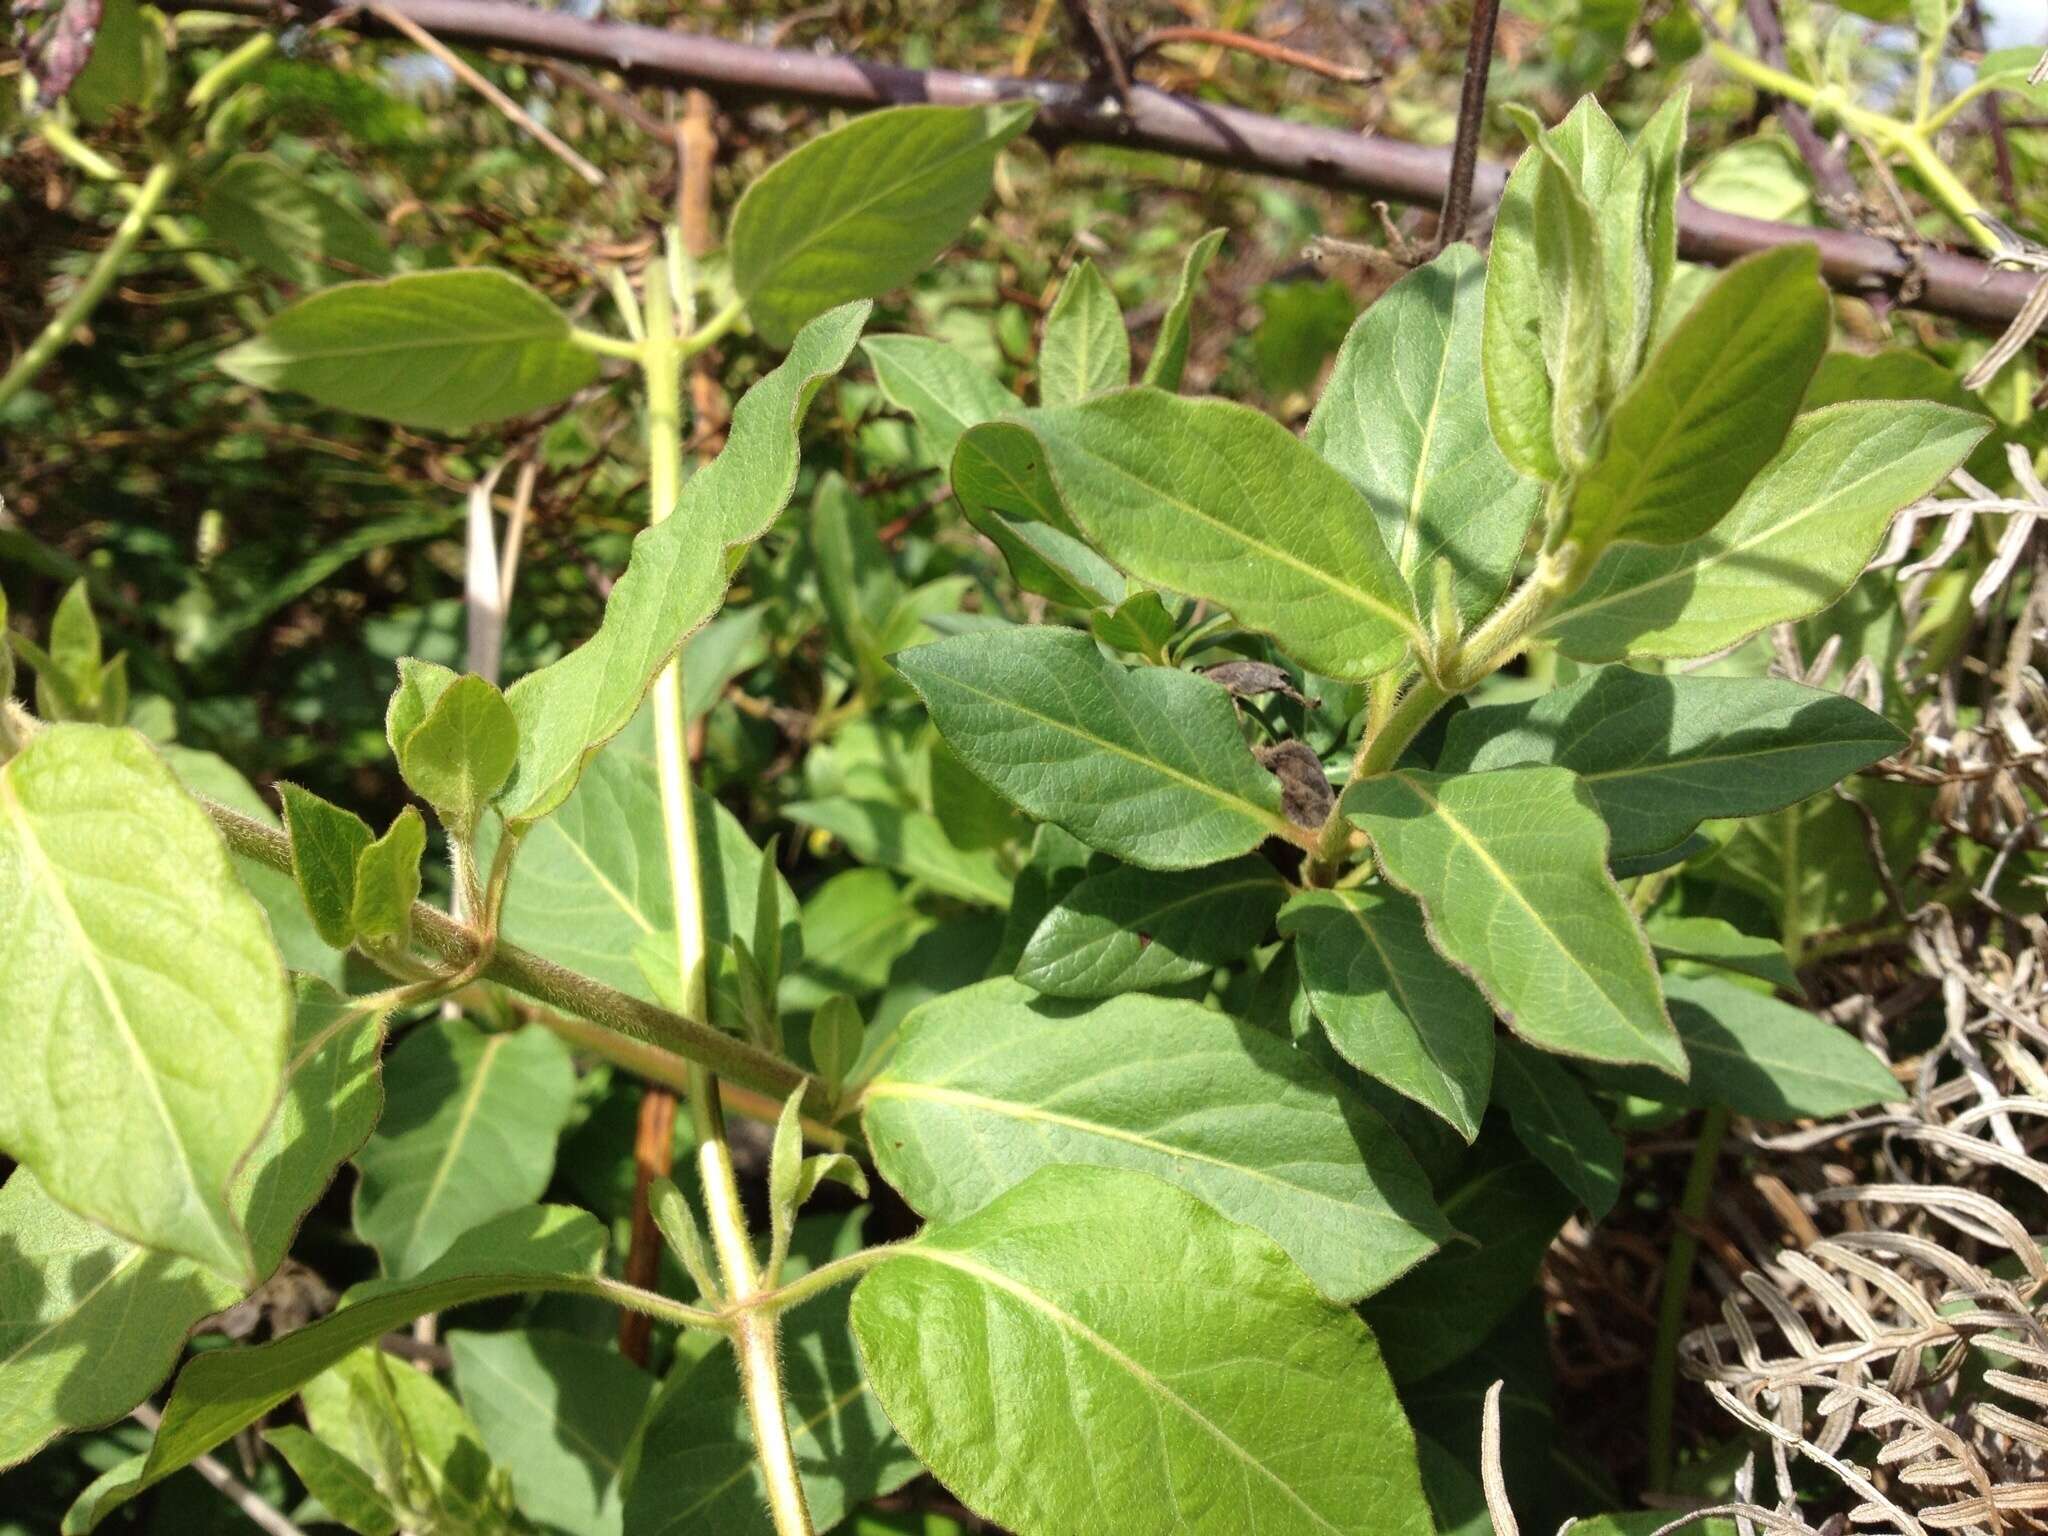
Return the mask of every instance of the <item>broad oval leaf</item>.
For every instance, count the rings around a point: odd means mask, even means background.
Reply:
[[[1307,444],[1350,479],[1369,504],[1387,549],[1412,587],[1427,586],[1435,559],[1450,561],[1460,613],[1477,619],[1504,591],[1540,502],[1541,486],[1518,475],[1500,452],[1489,429],[1480,366],[1485,261],[1468,245],[1459,243],[1404,277],[1360,316],[1346,338],[1306,431]]]
[[[1442,1117],[1469,1142],[1476,1138],[1487,1101],[1494,1060],[1494,1013],[1480,992],[1430,944],[1418,903],[1396,890],[1382,889],[1305,890],[1292,900],[1280,918],[1282,932],[1294,936],[1296,961],[1311,1004],[1333,1047],[1350,1064]]]
[[[930,1002],[910,1014],[888,1067],[865,1090],[864,1126],[880,1172],[922,1215],[944,1222],[965,1217],[1048,1163],[1132,1168],[1165,1179],[1273,1237],[1328,1295],[1349,1300],[1378,1289],[1431,1252],[1446,1235],[1420,1169],[1383,1121],[1280,1039],[1193,1003],[1131,994],[1086,1008],[1043,1001],[1015,981],[999,978]]]
[[[597,634],[563,659],[522,678],[505,692],[518,728],[517,759],[499,802],[506,820],[520,825],[552,813],[571,792],[590,756],[630,721],[657,675],[687,638],[717,610],[729,578],[728,548],[757,539],[783,510],[794,490],[799,460],[798,428],[821,385],[845,364],[869,309],[858,303],[822,315],[799,334],[784,362],[747,392],[735,408],[725,447],[714,461],[688,480],[673,515],[636,536],[626,570],[612,590]]]
[[[1532,701],[1468,709],[1451,720],[1437,767],[1441,772],[1480,772],[1530,764],[1552,764],[1573,770],[1611,829],[1614,856],[1639,856],[1677,845],[1704,820],[1757,815],[1799,801],[1902,748],[1907,738],[1885,719],[1842,695],[1777,679],[1653,675],[1618,666],[1605,668]]]
[[[10,1065],[0,1076],[0,1149],[33,1171],[45,1191],[61,1204],[134,1242],[190,1257],[233,1284],[252,1285],[260,1276],[228,1195],[235,1169],[261,1134],[282,1083],[291,1015],[286,975],[262,911],[240,884],[213,823],[141,735],[128,729],[57,724],[36,732],[0,772],[0,1048]]]
[[[179,1375],[149,1453],[93,1484],[65,1517],[65,1536],[81,1536],[138,1493],[222,1443],[297,1393],[305,1384],[359,1348],[419,1316],[491,1297],[556,1290],[587,1294],[596,1290],[605,1243],[603,1228],[587,1212],[565,1207],[533,1207],[509,1213],[463,1236],[439,1261],[411,1280],[378,1280],[353,1287],[333,1314],[280,1339],[253,1348],[212,1350],[192,1360]]]
[[[1420,633],[1412,597],[1359,490],[1283,426],[1259,412],[1227,401],[1190,399],[1142,386],[1062,409],[1034,411],[1024,420],[1042,444],[1066,513],[1116,566],[1141,581],[1215,602],[1247,626],[1271,634],[1296,660],[1322,675],[1344,680],[1366,679],[1394,665]]]
[[[911,278],[963,231],[989,194],[998,152],[1029,125],[1034,104],[1021,102],[972,107],[908,106],[871,113],[804,144],[751,183],[735,211],[728,246],[736,286],[758,331],[775,346],[786,345],[801,325],[837,304],[884,293]]]
[[[1185,981],[1242,958],[1261,941],[1286,895],[1286,885],[1271,864],[1255,855],[1191,871],[1164,872],[1121,866],[1084,879],[1050,908],[1033,933],[1016,968],[1016,976],[1038,992],[1065,998],[1090,998],[1154,989]]]
[[[568,321],[551,301],[508,273],[479,269],[413,273],[382,281],[345,283],[317,292],[270,317],[255,336],[220,355],[219,366],[233,377],[257,388],[302,393],[324,405],[410,426],[452,432],[555,404],[596,378],[600,359],[574,341]]]
[[[1539,630],[1574,659],[1588,661],[1704,655],[1724,648],[1773,623],[1805,617],[1834,603],[1862,573],[1896,511],[1937,488],[1990,428],[1983,416],[1923,402],[1844,403],[1809,413],[1796,422],[1782,450],[1755,478],[1713,532],[1678,546],[1612,548],[1595,565],[1588,579]]]
[[[209,232],[227,243],[241,255],[280,278],[306,286],[319,286],[341,277],[382,276],[390,269],[390,251],[377,225],[355,208],[270,157],[247,153],[228,160],[207,184],[200,211]]]
[[[421,1272],[467,1230],[540,1197],[554,1167],[555,1142],[569,1115],[575,1082],[568,1049],[539,1025],[488,1035],[463,1018],[435,1019],[414,1029],[391,1053],[391,1082],[384,1119],[356,1159],[362,1174],[355,1193],[354,1222],[357,1233],[377,1251],[387,1276],[402,1279]]]
[[[1068,273],[1047,316],[1038,363],[1039,401],[1046,406],[1068,405],[1130,383],[1130,347],[1122,313],[1111,288],[1090,259],[1083,257]]]
[[[1152,1179],[1118,1170],[1049,1167],[972,1218],[928,1229],[868,1273],[853,1295],[852,1321],[867,1376],[890,1418],[922,1460],[973,1509],[1023,1536],[1144,1536],[1167,1532],[1217,1536],[1434,1536],[1417,1468],[1413,1438],[1371,1334],[1352,1312],[1323,1301],[1269,1238]]]
[[[1686,1058],[1664,1009],[1648,944],[1607,869],[1607,830],[1570,773],[1548,766],[1449,776],[1406,770],[1356,782],[1345,791],[1342,812],[1369,833],[1389,880],[1421,901],[1436,948],[1475,979],[1509,1028],[1544,1049],[1606,1061],[1647,1063],[1684,1074]]]
[[[1828,342],[1832,303],[1820,282],[1817,249],[1802,243],[1759,253],[1726,270],[1683,318],[1609,414],[1602,456],[1575,487],[1568,529],[1590,557],[1620,541],[1667,546],[1700,537],[1713,529],[1783,442]]]
[[[1267,837],[1296,835],[1280,811],[1280,784],[1251,757],[1228,694],[1216,684],[1180,671],[1149,667],[1128,671],[1103,657],[1091,636],[1068,629],[1029,627],[958,636],[898,654],[894,663],[924,699],[936,727],[965,765],[1028,814],[1061,826],[1092,847],[1150,869],[1185,869],[1243,854]]]

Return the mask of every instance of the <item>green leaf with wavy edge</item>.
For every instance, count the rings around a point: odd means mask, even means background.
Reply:
[[[852,1298],[852,1321],[868,1380],[898,1430],[943,1483],[978,1513],[1025,1536],[1126,1536],[1135,1529],[1206,1536],[1434,1535],[1409,1429],[1372,1336],[1353,1312],[1322,1300],[1272,1239],[1153,1179],[1119,1170],[1051,1166],[968,1219],[930,1227],[864,1276]]]
[[[17,1168],[0,1191],[0,1468],[22,1460],[60,1433],[107,1423],[149,1394],[168,1375],[193,1324],[241,1299],[243,1290],[209,1273],[192,1260],[136,1246],[66,1211],[45,1194],[27,1169]],[[325,984],[301,978],[293,1030],[293,1065],[281,1107],[236,1177],[230,1202],[251,1238],[257,1269],[266,1274],[282,1262],[302,1217],[375,1125],[382,1104],[378,1073],[383,1021],[353,1010]]]
[[[751,183],[734,213],[728,241],[729,263],[753,324],[772,345],[786,345],[800,326],[839,303],[876,296],[906,282],[961,234],[988,197],[998,154],[1031,120],[1035,104],[1027,101],[969,107],[905,106],[867,114],[800,146]]]
[[[1553,1057],[1511,1040],[1502,1042],[1495,1064],[1493,1099],[1504,1108],[1519,1141],[1584,1204],[1594,1222],[1605,1219],[1620,1193],[1625,1147],[1600,1110],[1569,1069]]]
[[[260,389],[304,394],[326,406],[408,426],[451,432],[539,409],[567,398],[597,378],[599,357],[575,343],[569,322],[551,301],[509,273],[487,269],[417,272],[379,281],[343,283],[324,289],[269,317],[255,336],[221,354],[217,363],[230,377]]]
[[[130,729],[56,724],[38,731],[0,771],[0,952],[0,1048],[11,1065],[0,1077],[0,1149],[33,1172],[51,1198],[131,1241],[193,1258],[229,1282],[250,1286],[258,1279],[249,1242],[228,1201],[235,1170],[260,1135],[283,1081],[291,1014],[286,976],[263,914],[238,881],[217,829],[143,737]]]
[[[1660,547],[1626,546],[1607,550],[1585,581],[1537,630],[1573,659],[1590,662],[1703,655],[1723,649],[1770,625],[1816,613],[1844,594],[1868,564],[1896,511],[1937,489],[1990,428],[1984,417],[1922,402],[1844,403],[1809,413],[1796,422],[1779,454],[1750,483],[1736,504],[1711,532],[1687,543]]]
[[[1161,988],[1195,978],[1245,957],[1264,937],[1286,895],[1286,885],[1272,865],[1255,854],[1196,870],[1163,872],[1122,865],[1086,878],[1061,897],[1039,922],[1015,968],[1015,976],[1039,993],[1066,998],[1094,998]]]
[[[636,536],[626,570],[610,594],[598,633],[566,657],[515,682],[505,694],[518,725],[518,760],[500,798],[500,809],[510,823],[525,824],[553,812],[571,792],[591,755],[629,722],[661,668],[721,603],[729,576],[728,549],[755,540],[773,524],[794,491],[799,460],[798,428],[819,388],[845,364],[869,310],[863,302],[834,310],[807,324],[780,365],[748,391],[736,405],[724,450],[686,483],[673,516]]]
[[[1606,1061],[1649,1063],[1684,1074],[1685,1056],[1663,1006],[1647,940],[1606,868],[1609,835],[1575,776],[1553,767],[1521,767],[1480,774],[1441,775],[1408,770],[1355,782],[1344,794],[1340,810],[1370,835],[1388,879],[1421,902],[1433,944],[1479,985],[1509,1028],[1544,1049]]]
[[[1090,846],[1150,869],[1189,869],[1247,852],[1270,835],[1296,835],[1280,811],[1280,785],[1250,755],[1229,696],[1220,686],[1187,673],[1151,667],[1128,671],[1103,657],[1090,636],[1073,630],[1034,627],[961,636],[915,648],[892,659],[928,706],[934,724],[966,766],[1028,814],[1061,826]]]
[[[1387,550],[1412,587],[1426,586],[1435,560],[1449,560],[1460,613],[1468,620],[1479,618],[1504,591],[1540,503],[1541,486],[1518,475],[1500,452],[1489,428],[1479,366],[1485,261],[1462,242],[1405,276],[1359,316],[1344,342],[1306,432],[1307,444],[1349,479],[1369,504]]]
[[[322,941],[337,949],[347,949],[354,941],[357,931],[354,920],[357,862],[375,839],[370,827],[359,816],[285,780],[278,784],[284,822],[290,841],[292,875],[302,901]]]
[[[1192,337],[1191,313],[1206,269],[1221,246],[1228,231],[1220,228],[1207,231],[1189,246],[1173,296],[1161,320],[1152,350],[1140,382],[1173,392],[1180,388]]]
[[[1092,261],[1085,256],[1069,270],[1045,320],[1043,338],[1037,362],[1039,402],[1047,406],[1069,405],[1131,383],[1130,345],[1122,314],[1113,292]]]
[[[491,1218],[540,1198],[554,1167],[555,1142],[570,1113],[575,1081],[568,1048],[537,1024],[506,1033],[486,1033],[464,1018],[435,1019],[411,1031],[391,1053],[392,1078],[383,1123],[355,1158],[361,1174],[352,1205],[355,1232],[377,1252],[386,1274],[400,1280],[419,1273],[445,1252],[456,1238]]]
[[[253,1347],[215,1350],[195,1358],[181,1371],[148,1456],[101,1478],[81,1496],[64,1520],[63,1536],[83,1536],[120,1505],[229,1438],[290,1398],[307,1382],[360,1347],[416,1317],[497,1296],[549,1291],[588,1293],[594,1289],[605,1246],[604,1231],[589,1213],[568,1207],[531,1207],[506,1214],[462,1236],[436,1263],[411,1280],[377,1280],[352,1287],[336,1312],[279,1340]]]
[[[1550,764],[1573,770],[1610,828],[1614,856],[1639,856],[1677,845],[1704,820],[1758,815],[1806,798],[1904,747],[1907,738],[1884,718],[1838,694],[1778,679],[1655,675],[1617,666],[1604,668],[1531,701],[1470,709],[1452,718],[1436,768],[1444,773],[1473,773],[1531,764]]]
[[[1420,633],[1412,597],[1363,498],[1353,484],[1279,423],[1246,407],[1218,399],[1189,399],[1143,386],[1097,397],[1077,406],[1031,412],[1023,422],[1040,443],[1066,513],[1110,560],[1132,578],[1219,604],[1246,626],[1269,634],[1303,665],[1332,678],[1360,681],[1395,665]]]
[[[1389,888],[1302,891],[1280,915],[1280,931],[1295,938],[1295,958],[1308,998],[1334,1049],[1352,1065],[1440,1116],[1470,1142],[1477,1136],[1486,1105],[1494,1058],[1494,1013],[1481,993],[1429,943],[1421,909],[1412,898]]]
[[[1383,1121],[1280,1039],[1190,1002],[1129,994],[1087,1007],[1042,999],[1014,980],[998,978],[929,1002],[908,1016],[889,1066],[865,1089],[864,1127],[880,1173],[921,1213],[938,1222],[964,1218],[1049,1162],[1130,1168],[1171,1182],[1274,1238],[1327,1294],[1346,1301],[1375,1291],[1426,1256],[1447,1236],[1420,1169]]]
[[[1575,485],[1567,527],[1589,560],[1613,543],[1668,545],[1695,539],[1712,530],[1783,443],[1828,343],[1833,306],[1820,281],[1818,251],[1810,245],[1792,245],[1756,254],[1725,270],[1676,326],[1608,416],[1602,455]]]

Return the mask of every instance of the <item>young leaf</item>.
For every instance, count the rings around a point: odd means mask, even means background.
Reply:
[[[1460,611],[1469,621],[1480,617],[1504,591],[1540,502],[1541,486],[1518,476],[1496,446],[1488,425],[1480,361],[1485,262],[1471,247],[1460,242],[1404,277],[1357,319],[1340,351],[1306,434],[1308,445],[1349,479],[1368,503],[1388,551],[1408,583],[1439,557],[1450,560]]]
[[[357,936],[366,942],[384,944],[404,953],[410,944],[412,907],[421,890],[421,863],[426,841],[426,825],[415,808],[407,805],[384,834],[357,854],[351,922]]]
[[[1073,607],[1115,606],[1127,592],[1123,577],[1082,540],[1053,485],[1038,440],[1026,426],[1012,422],[987,422],[960,435],[950,465],[951,485],[970,522],[996,545],[1022,588]]]
[[[1752,256],[1725,271],[1678,324],[1609,416],[1604,453],[1575,489],[1568,527],[1589,558],[1613,543],[1668,545],[1695,539],[1711,531],[1782,444],[1827,344],[1832,304],[1820,281],[1817,249],[1796,244]]]
[[[1038,992],[1065,998],[1091,998],[1159,988],[1194,978],[1244,957],[1263,939],[1287,891],[1274,866],[1253,854],[1242,858],[1196,870],[1165,873],[1122,865],[1081,881],[1045,914],[1017,963],[1015,976]]]
[[[1852,1033],[1812,1014],[1726,980],[1669,975],[1664,982],[1674,1021],[1693,1064],[1692,1078],[1682,1085],[1656,1073],[1600,1071],[1600,1081],[1653,1100],[1695,1107],[1721,1106],[1761,1119],[1827,1118],[1901,1099],[1908,1094],[1882,1061]]]
[[[1154,665],[1167,665],[1166,646],[1177,625],[1158,593],[1148,588],[1138,588],[1112,609],[1099,609],[1089,615],[1090,630],[1100,642],[1113,648],[1138,654]]]
[[[491,1297],[556,1290],[587,1293],[593,1289],[605,1246],[604,1231],[589,1213],[565,1207],[531,1207],[511,1212],[465,1235],[435,1264],[412,1280],[378,1280],[352,1288],[336,1312],[283,1338],[252,1348],[213,1350],[195,1358],[181,1371],[149,1453],[92,1485],[64,1519],[66,1536],[84,1536],[124,1502],[228,1439],[296,1394],[303,1385],[359,1348],[419,1316]]]
[[[485,678],[467,674],[451,684],[432,702],[420,724],[405,736],[397,751],[398,768],[409,786],[431,804],[454,836],[469,837],[490,800],[504,784],[519,754],[519,727],[503,694]]]
[[[950,465],[961,435],[971,427],[1024,408],[1016,396],[958,349],[943,342],[911,335],[885,335],[865,338],[860,344],[874,370],[877,383],[891,405],[911,415],[931,457],[942,469]]]
[[[446,690],[462,676],[450,668],[414,657],[400,657],[397,663],[398,683],[388,701],[385,721],[387,742],[394,759],[400,755],[404,741],[423,723],[428,713]]]
[[[1594,1222],[1603,1220],[1613,1207],[1620,1190],[1625,1147],[1604,1116],[1570,1071],[1553,1057],[1511,1040],[1501,1043],[1493,1080],[1494,1099],[1506,1110],[1518,1139],[1584,1204]]]
[[[819,1075],[836,1087],[844,1084],[861,1054],[865,1039],[865,1027],[858,1008],[851,999],[840,993],[827,998],[814,1013],[809,1034],[812,1061]]]
[[[1247,626],[1270,633],[1297,661],[1326,676],[1350,680],[1366,679],[1395,664],[1420,632],[1411,595],[1358,491],[1281,424],[1256,411],[1222,400],[1193,400],[1142,387],[1029,416],[1068,514],[1112,561],[1136,579],[1215,602]]]
[[[1538,275],[1542,346],[1552,390],[1551,437],[1559,464],[1566,472],[1577,472],[1591,460],[1606,407],[1616,383],[1609,369],[1609,309],[1600,228],[1585,181],[1569,167],[1546,135],[1536,135],[1531,152],[1538,158],[1533,207],[1533,233]]]
[[[1189,674],[1155,667],[1128,672],[1102,657],[1091,637],[1073,630],[1034,628],[960,636],[900,653],[894,663],[924,699],[937,728],[966,765],[1031,816],[1058,824],[1092,847],[1150,869],[1187,869],[1245,853],[1268,836],[1293,834],[1280,811],[1280,788],[1246,748],[1230,698],[1220,687]]]
[[[1169,1181],[1273,1237],[1328,1295],[1347,1300],[1372,1292],[1430,1253],[1445,1236],[1420,1170],[1385,1124],[1284,1042],[1195,1004],[1131,994],[1087,1008],[1049,1004],[1015,982],[998,979],[932,1001],[910,1014],[888,1068],[867,1086],[863,1124],[880,1173],[921,1213],[938,1222],[963,1218],[1050,1162],[1129,1168]]]
[[[573,1074],[567,1048],[539,1026],[488,1035],[460,1018],[435,1020],[414,1030],[391,1053],[391,1084],[385,1122],[356,1157],[362,1174],[355,1195],[354,1222],[357,1234],[377,1250],[386,1275],[401,1279],[420,1273],[462,1235],[481,1223],[540,1197],[554,1166],[555,1142],[572,1108]]]
[[[381,281],[346,283],[324,289],[271,316],[255,336],[220,355],[218,365],[233,378],[257,388],[305,394],[323,405],[409,426],[452,432],[556,404],[596,378],[600,359],[574,342],[569,323],[551,301],[508,273],[487,269],[416,272]]]
[[[0,909],[9,915],[0,944],[0,1051],[10,1065],[0,1076],[0,1143],[58,1202],[134,1242],[186,1255],[231,1282],[250,1286],[257,1279],[248,1238],[228,1204],[234,1170],[261,1133],[282,1082],[291,1005],[285,973],[261,911],[239,883],[212,822],[139,733],[100,726],[56,725],[39,730],[0,771]]]
[[[508,1472],[521,1512],[544,1529],[567,1536],[617,1536],[622,1516],[621,1472],[655,1382],[610,1347],[571,1333],[532,1328],[492,1333],[457,1331],[448,1335],[457,1392],[493,1462]]]
[[[398,1517],[376,1488],[366,1472],[308,1430],[298,1425],[284,1425],[264,1431],[263,1439],[283,1457],[332,1520],[360,1536],[394,1536],[398,1526]]]
[[[1271,1239],[1152,1179],[1102,1168],[1050,1167],[970,1218],[930,1228],[867,1274],[852,1296],[852,1321],[867,1376],[882,1406],[922,1461],[975,1511],[1012,1530],[1093,1536],[1130,1531],[1137,1510],[1148,1527],[1214,1536],[1313,1532],[1429,1536],[1436,1530],[1419,1482],[1413,1440],[1372,1336],[1354,1314],[1320,1299]]]
[[[1385,889],[1312,890],[1297,894],[1280,916],[1281,931],[1294,936],[1296,961],[1314,1011],[1336,1051],[1354,1066],[1442,1117],[1469,1142],[1476,1138],[1487,1100],[1494,1060],[1494,1016],[1484,997],[1430,945],[1420,908],[1411,898]]]
[[[810,507],[809,544],[820,596],[837,649],[856,664],[862,687],[872,695],[887,676],[879,632],[902,595],[902,586],[877,535],[875,521],[860,506],[853,488],[843,477],[833,472],[821,478]]]
[[[1573,770],[1610,827],[1615,856],[1638,856],[1676,845],[1703,820],[1756,815],[1799,801],[1904,747],[1907,739],[1885,719],[1841,695],[1777,679],[1656,675],[1609,666],[1531,701],[1469,709],[1451,720],[1437,767],[1445,773],[1483,772],[1528,764],[1552,764]]]
[[[285,823],[290,838],[292,873],[301,897],[322,940],[336,949],[347,949],[355,940],[354,913],[357,859],[375,841],[373,832],[359,816],[287,781],[278,785]]]
[[[1735,506],[1708,535],[1677,546],[1612,548],[1599,560],[1587,580],[1540,630],[1577,661],[1695,656],[1720,650],[1771,624],[1816,613],[1842,596],[1873,556],[1895,512],[1939,486],[1990,427],[1983,417],[1923,401],[1839,404],[1807,414],[1795,424],[1780,454],[1751,481]]]
[[[1043,406],[1066,406],[1130,383],[1130,345],[1121,310],[1107,282],[1085,256],[1069,272],[1046,319],[1043,341],[1038,359],[1039,399]]]
[[[1509,1028],[1544,1049],[1606,1061],[1650,1063],[1683,1075],[1686,1058],[1663,1007],[1647,942],[1606,868],[1608,834],[1583,789],[1561,768],[1527,767],[1451,777],[1409,770],[1355,782],[1343,796],[1342,812],[1370,834],[1389,880],[1421,901],[1436,948],[1475,979]]]
[[[793,802],[782,809],[791,820],[830,832],[865,863],[887,866],[963,901],[1000,908],[1009,904],[1010,882],[994,852],[986,849],[964,850],[955,846],[935,816],[876,800],[842,797],[824,800]]]
[[[630,721],[663,665],[720,604],[729,575],[728,548],[751,542],[767,530],[793,494],[799,457],[798,429],[818,388],[844,365],[869,308],[861,303],[825,313],[802,330],[782,364],[753,387],[735,407],[725,449],[687,482],[675,515],[637,535],[626,571],[611,592],[598,633],[568,656],[517,681],[505,695],[518,724],[518,758],[500,801],[506,820],[521,825],[549,815],[567,798],[592,754]]]
[[[49,638],[49,659],[55,671],[63,676],[78,699],[88,706],[97,702],[104,663],[102,637],[91,604],[88,583],[82,577],[67,588],[53,615]],[[125,720],[105,720],[100,723],[123,724]]]
[[[728,245],[732,271],[755,326],[772,345],[786,346],[802,325],[847,300],[870,298],[903,284],[957,238],[988,196],[999,151],[1029,125],[1034,108],[1028,101],[974,107],[908,106],[868,114],[800,146],[751,183],[734,213]]]
[[[1221,228],[1208,231],[1189,246],[1173,297],[1162,318],[1152,351],[1140,382],[1171,392],[1179,390],[1191,341],[1193,304],[1205,272],[1228,232]]]
[[[201,202],[201,216],[209,232],[251,262],[285,281],[316,288],[342,277],[383,275],[390,269],[390,251],[377,225],[356,209],[270,157],[246,153],[229,159],[208,183]]]

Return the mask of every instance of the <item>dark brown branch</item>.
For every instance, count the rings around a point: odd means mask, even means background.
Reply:
[[[385,0],[448,43],[577,61],[618,72],[637,85],[700,88],[725,101],[773,100],[857,109],[912,103],[975,105],[1003,99],[1030,99],[1040,106],[1031,131],[1050,148],[1073,142],[1114,143],[1359,195],[1421,206],[1440,206],[1449,180],[1450,151],[1280,119],[1134,85],[1121,111],[1105,113],[1101,95],[1086,84],[1027,78],[1005,79],[945,70],[923,71],[857,58],[768,49],[650,27],[588,20],[503,0]],[[1680,206],[1680,254],[1690,260],[1721,266],[1758,251],[1801,241],[1818,246],[1825,278],[1839,290],[1859,294],[1889,292],[1914,269],[1908,257],[1887,240],[1849,231],[1805,228],[1713,210],[1687,199]],[[1993,271],[1982,260],[1930,249],[1920,255],[1925,282],[1917,307],[1995,329],[2010,323],[2032,288],[2031,274]],[[275,18],[268,0],[166,0],[167,9],[199,9]],[[1482,161],[1474,172],[1475,206],[1497,199],[1506,168]],[[359,11],[340,15],[335,25],[377,35],[376,22]]]
[[[1452,160],[1441,209],[1436,249],[1441,250],[1463,239],[1468,224],[1479,142],[1484,122],[1485,103],[1498,19],[1499,0],[1474,0]]]

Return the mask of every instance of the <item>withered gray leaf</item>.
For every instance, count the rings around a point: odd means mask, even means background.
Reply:
[[[1287,740],[1254,749],[1259,762],[1281,782],[1283,813],[1298,826],[1310,829],[1321,828],[1335,804],[1335,795],[1319,758],[1309,746],[1299,740]]]

